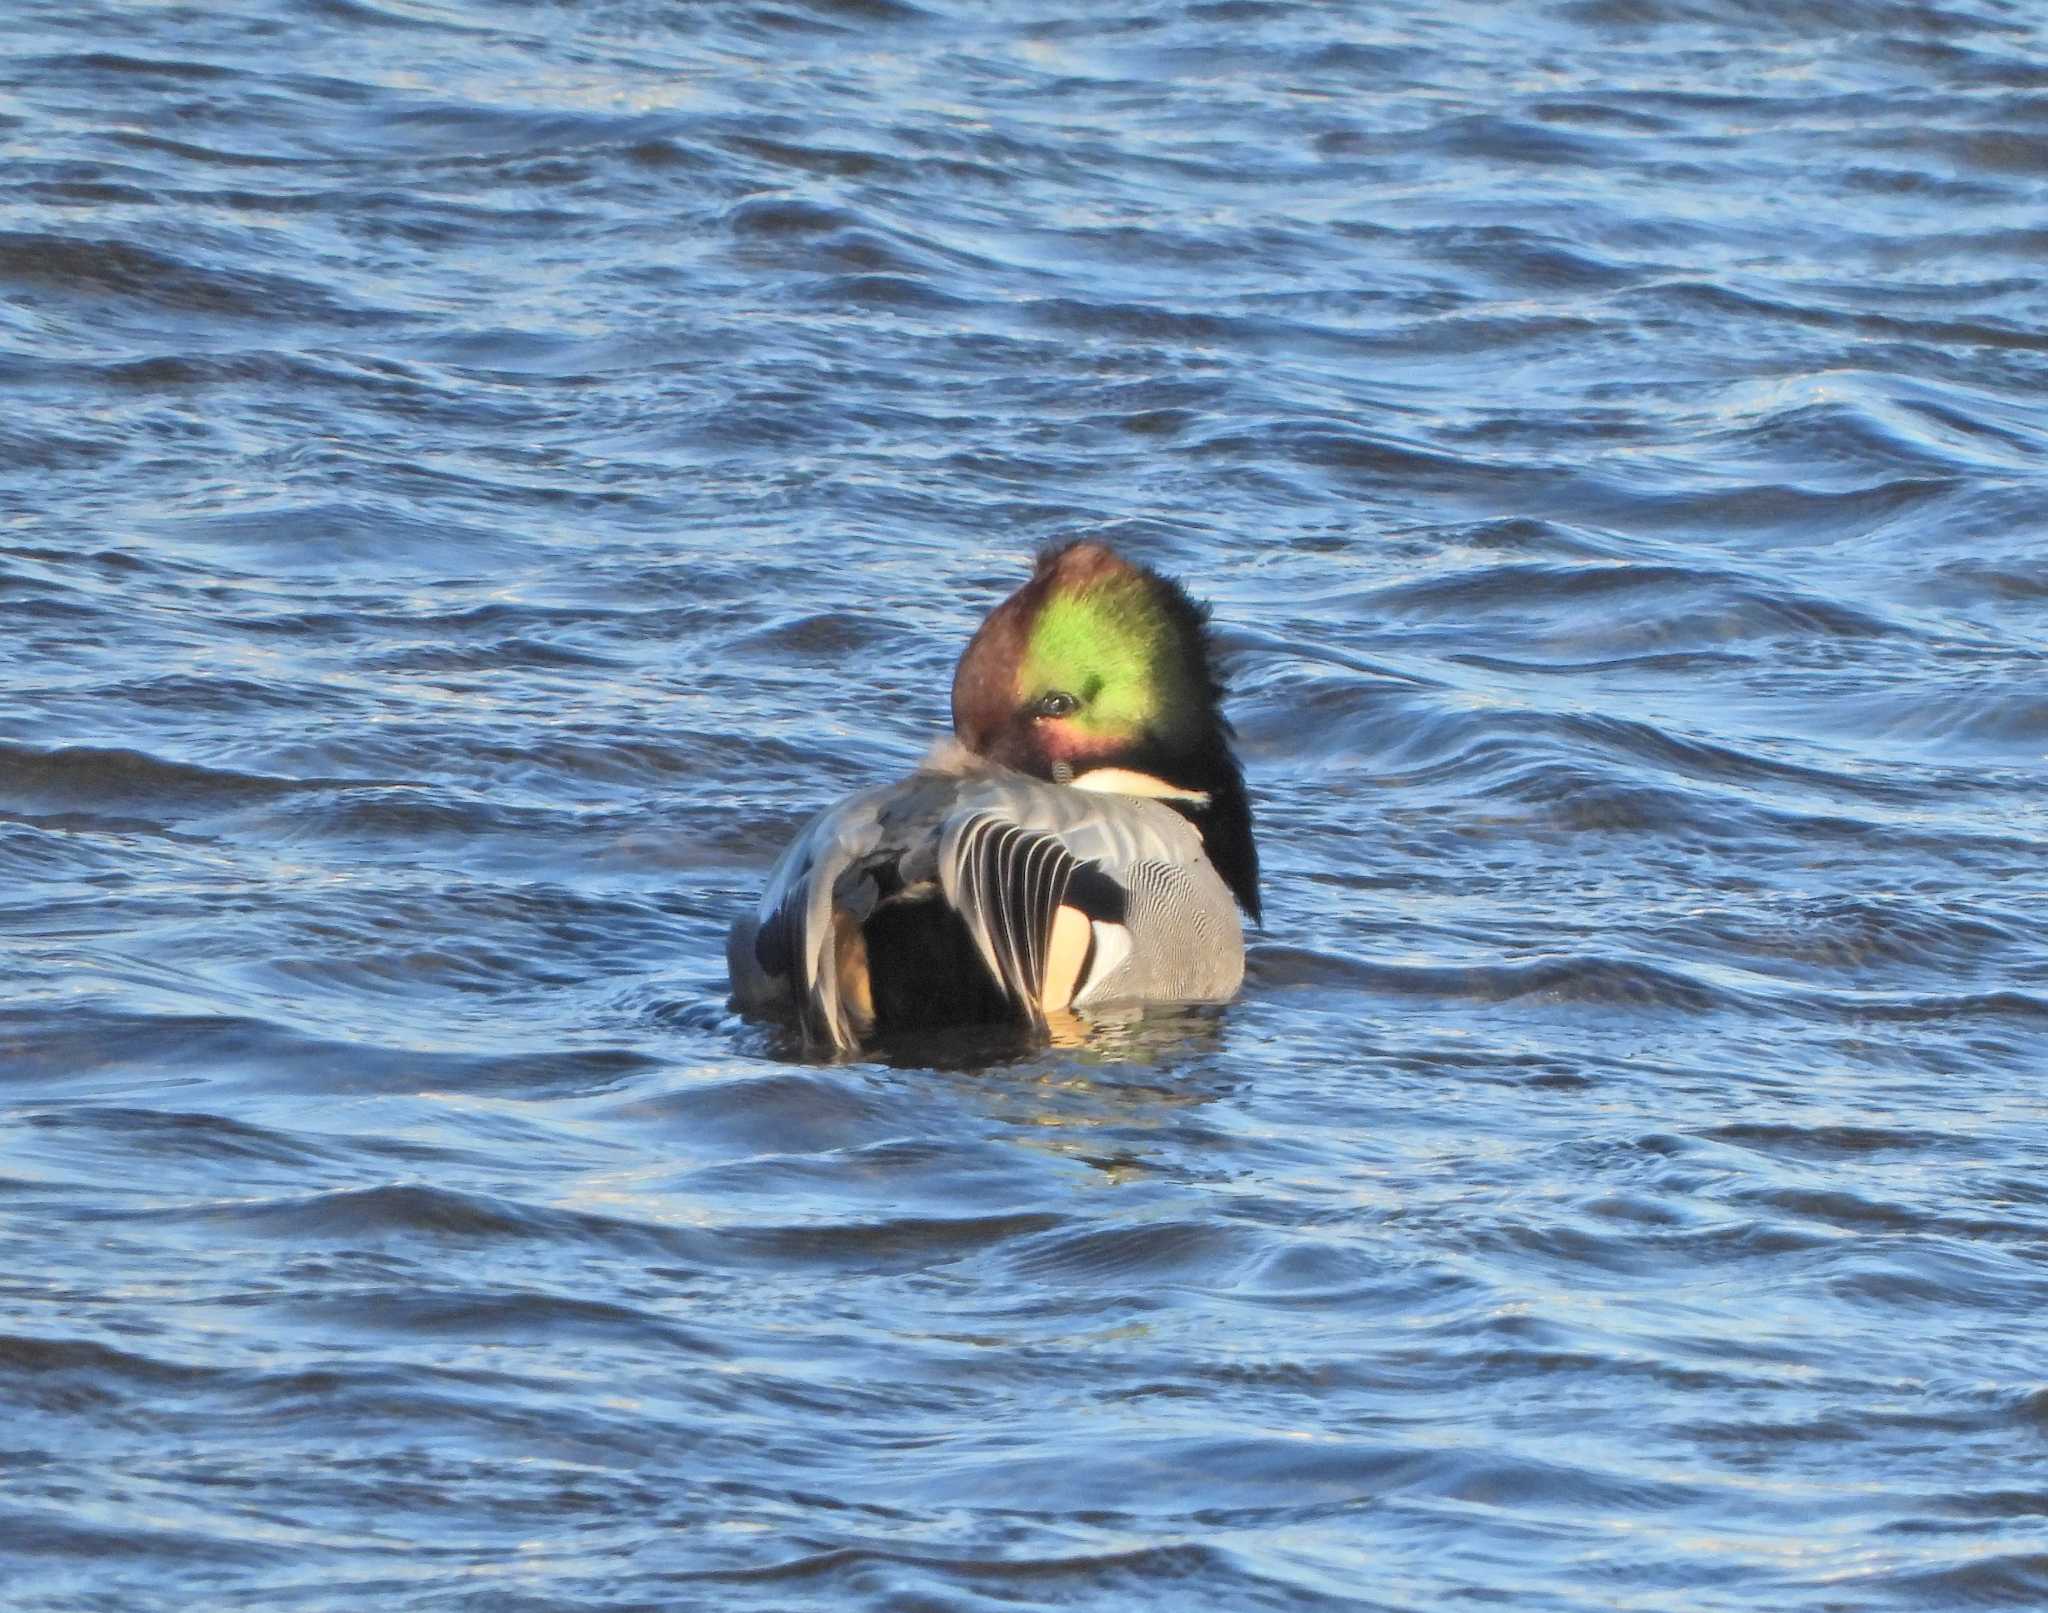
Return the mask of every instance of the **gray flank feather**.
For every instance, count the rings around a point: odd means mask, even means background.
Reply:
[[[960,914],[989,973],[1022,1016],[1040,1024],[1051,927],[1078,871],[1087,864],[1126,893],[1123,918],[1096,934],[1111,939],[1076,990],[1076,1005],[1113,1000],[1221,1000],[1235,992],[1243,972],[1243,940],[1234,900],[1205,856],[1199,831],[1161,801],[1054,785],[982,761],[955,747],[942,747],[910,779],[848,799],[816,817],[777,861],[755,912],[735,925],[727,947],[737,1003],[753,1010],[793,1001],[808,1040],[844,1052],[857,1050],[863,1030],[840,988],[834,913],[858,927],[881,899],[878,869],[893,889],[938,886],[943,898]]]

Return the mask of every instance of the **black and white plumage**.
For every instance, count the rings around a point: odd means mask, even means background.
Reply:
[[[813,820],[774,866],[755,912],[733,926],[727,959],[739,1007],[754,1011],[793,1007],[811,1044],[849,1052],[878,1032],[975,1019],[1010,1019],[1040,1026],[1061,1010],[1118,1001],[1220,1001],[1233,995],[1243,978],[1244,950],[1237,901],[1206,855],[1199,820],[1208,803],[1197,792],[1174,792],[1166,799],[1040,780],[948,744],[907,780],[845,800]]]
[[[939,748],[909,779],[849,799],[813,820],[775,866],[758,906],[733,927],[727,951],[736,1004],[747,1011],[794,1010],[811,1045],[846,1052],[894,1031],[1004,1020],[1043,1029],[1071,1010],[1115,1003],[1219,1001],[1235,993],[1245,969],[1240,912],[1257,921],[1262,908],[1251,812],[1207,632],[1208,613],[1172,581],[1098,543],[1082,541],[1040,554],[1031,578],[989,613],[962,653],[952,680],[953,743]]]

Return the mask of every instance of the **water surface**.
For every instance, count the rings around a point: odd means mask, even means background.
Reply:
[[[2048,939],[2048,22],[2001,0],[1536,0],[1520,6],[886,0],[233,0],[209,7],[28,3],[0,49],[0,1259],[0,1557],[21,1610],[1089,1609],[1935,1609],[2048,1603]],[[809,811],[910,765],[942,725],[952,657],[1044,542],[1108,538],[1214,599],[1269,880],[1241,1001],[1116,1027],[1081,1050],[949,1044],[824,1065],[726,1011],[722,932]]]

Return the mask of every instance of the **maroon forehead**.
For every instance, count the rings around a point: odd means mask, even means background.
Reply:
[[[956,668],[952,694],[953,721],[956,737],[971,750],[985,753],[1008,722],[1017,704],[1016,679],[1025,654],[1030,624],[1044,591],[1045,581],[1042,575],[1036,576],[994,610],[972,637]]]
[[[1048,578],[1060,592],[1084,592],[1112,578],[1142,575],[1139,569],[1105,545],[1084,540],[1041,556],[1036,577]]]

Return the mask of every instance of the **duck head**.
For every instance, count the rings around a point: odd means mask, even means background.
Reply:
[[[1231,728],[1221,713],[1222,687],[1213,667],[1206,612],[1174,582],[1098,543],[1083,541],[1041,553],[1032,578],[993,611],[971,639],[956,669],[952,694],[955,735],[971,752],[1047,780],[1080,788],[1158,797],[1190,818],[1201,831],[1209,858],[1249,916],[1260,917],[1256,845]]]

